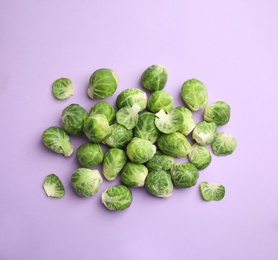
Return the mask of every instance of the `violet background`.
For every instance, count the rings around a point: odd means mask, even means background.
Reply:
[[[278,12],[278,0],[205,1],[155,0],[129,1],[125,0],[79,1],[24,1],[0,1],[0,101],[1,135],[0,154],[0,260],[113,259],[204,259],[235,259],[270,260],[278,259],[277,154],[277,138]],[[230,122],[219,129],[237,137],[238,146],[234,154],[226,157],[213,157],[211,165],[201,172],[197,185],[189,189],[175,189],[170,199],[160,199],[152,196],[143,189],[132,189],[134,198],[130,208],[122,212],[110,212],[100,202],[101,192],[112,183],[104,181],[98,194],[90,198],[79,198],[69,184],[71,175],[78,166],[75,156],[65,158],[46,149],[41,142],[41,134],[47,127],[60,124],[61,110],[71,103],[78,103],[88,110],[95,104],[86,94],[89,76],[95,70],[104,66],[115,70],[120,78],[120,84],[114,96],[105,100],[115,103],[115,98],[124,88],[139,87],[140,74],[151,64],[162,64],[169,70],[169,78],[165,89],[175,97],[175,106],[183,105],[180,95],[181,86],[184,81],[194,77],[200,79],[208,87],[209,103],[222,100],[230,104],[232,111]],[[203,181],[220,182],[226,187],[226,197],[220,202],[204,202],[200,196],[199,183]],[[75,96],[63,101],[56,100],[51,93],[51,82],[60,77],[70,77],[75,85]],[[44,178],[52,172],[60,177],[66,187],[66,196],[61,199],[48,198],[42,188]],[[83,137],[72,137],[72,143],[77,147],[88,140]],[[198,111],[195,115],[196,121],[201,119],[202,113]]]

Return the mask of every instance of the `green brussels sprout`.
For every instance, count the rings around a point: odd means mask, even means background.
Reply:
[[[224,125],[228,123],[230,119],[230,106],[226,103],[222,101],[218,101],[214,103],[205,107],[204,112],[204,120],[208,122],[213,122],[217,124],[218,125]]]
[[[141,77],[141,83],[143,87],[151,91],[158,91],[163,89],[167,83],[168,73],[166,68],[160,65],[153,65],[149,67],[143,72],[143,73]]]
[[[76,192],[79,196],[89,197],[92,196],[98,192],[99,188],[102,183],[102,178],[98,170],[93,170],[85,168],[79,168],[72,174],[71,178],[71,182],[72,186]]]
[[[83,126],[85,121],[88,117],[88,113],[84,108],[77,104],[71,104],[64,109],[63,108],[62,115],[62,125],[64,129],[68,134],[77,135],[83,133]]]
[[[108,102],[103,101],[98,103],[97,103],[90,109],[89,116],[91,116],[97,114],[102,114],[106,116],[109,123],[109,125],[113,124],[116,118],[116,111],[114,107]]]
[[[194,129],[192,134],[192,138],[199,144],[203,146],[205,146],[213,143],[217,137],[218,134],[217,125],[213,122],[210,123],[205,121],[202,121],[198,123]]]
[[[135,104],[130,107],[131,106],[127,106],[120,108],[116,114],[116,118],[118,123],[123,126],[130,130],[131,129],[133,129],[136,125],[137,124],[139,115],[138,114],[141,109],[139,105],[136,102]]]
[[[121,173],[121,182],[127,186],[132,187],[142,187],[144,186],[146,177],[148,173],[148,169],[142,164],[138,164],[130,162],[127,162],[123,169]]]
[[[102,194],[102,202],[106,208],[110,210],[121,211],[127,209],[131,205],[133,197],[132,194],[131,190],[127,187],[123,185],[115,185],[117,186],[108,187]]]
[[[66,132],[62,129],[61,128],[56,126],[52,126],[45,130],[42,135],[42,139],[45,146],[51,150],[57,153],[62,154],[66,157],[68,157],[72,154],[74,150],[74,146],[70,143],[70,138]]]
[[[118,86],[119,78],[117,74],[112,70],[107,68],[103,68],[96,70],[91,76],[89,81],[88,94],[91,99],[103,99],[113,95],[116,90]]]
[[[114,180],[127,162],[127,157],[124,151],[118,148],[111,148],[104,153],[104,157],[102,165],[102,172],[105,178],[110,181]]]
[[[188,136],[192,131],[195,127],[196,126],[194,120],[192,113],[189,109],[180,106],[175,108],[181,112],[182,112],[183,118],[183,123],[181,127],[178,131],[179,132],[186,136]]]
[[[46,178],[43,185],[44,190],[47,195],[47,196],[51,197],[60,198],[64,196],[65,194],[65,189],[62,182],[61,181],[58,176],[54,174],[51,174],[46,177]]]
[[[145,165],[149,171],[153,171],[160,170],[168,171],[172,166],[174,162],[174,158],[171,156],[163,154],[161,151],[157,151],[151,159],[145,163]]]
[[[212,159],[211,156],[210,152],[207,148],[196,143],[192,146],[192,147],[188,155],[188,158],[191,163],[196,166],[196,168],[200,170],[204,169],[210,164]]]
[[[177,162],[172,166],[170,171],[174,185],[178,188],[185,188],[194,186],[196,184],[199,177],[199,173],[196,167],[192,164],[188,162]]]
[[[215,141],[213,142],[212,146],[212,150],[215,155],[220,156],[229,155],[233,153],[237,146],[237,143],[236,138],[224,132],[220,132],[222,133],[219,133]]]
[[[159,91],[156,91],[151,94],[147,103],[147,107],[151,112],[156,113],[160,111],[162,109],[166,111],[167,111],[173,108],[173,97],[167,92],[163,90]]]
[[[111,132],[112,131],[107,119],[105,115],[101,114],[95,114],[97,115],[93,115],[87,118],[84,123],[83,130],[85,134],[91,142],[98,143],[104,140],[110,136]]]
[[[222,185],[218,183],[213,183],[203,182],[200,184],[200,188],[201,194],[203,199],[207,201],[211,201],[213,200],[218,201],[224,198],[225,194],[225,187]]]
[[[150,141],[134,137],[131,141],[127,146],[126,151],[127,155],[130,160],[131,161],[135,163],[141,164],[146,162],[152,158],[156,151],[156,146],[151,143]]]
[[[87,143],[80,146],[79,147],[76,152],[76,155],[79,162],[82,167],[86,168],[90,168],[99,164],[103,161],[103,153],[102,149],[100,145],[96,143]]]
[[[56,80],[55,80],[52,85],[52,92],[56,99],[63,100],[69,98],[69,97],[74,95],[74,86],[71,80],[67,78],[60,78]]]
[[[172,194],[173,188],[173,184],[171,179],[171,175],[167,172],[162,170],[156,170],[158,171],[153,171],[149,172],[145,180],[145,186],[147,190],[148,191],[153,195],[157,197],[167,198],[171,196]]]
[[[208,101],[208,97],[206,88],[204,84],[200,81],[196,79],[192,79],[185,81],[182,86],[182,90],[181,95],[183,100],[188,107],[191,111],[196,111],[206,106]]]
[[[155,120],[156,116],[153,113],[149,112],[145,112],[139,115],[137,124],[134,128],[133,130],[134,132],[134,137],[137,137],[145,140],[149,140],[151,143],[155,143],[160,135],[161,133],[157,128],[155,124]]]
[[[158,139],[157,143],[158,147],[164,154],[175,157],[183,157],[187,155],[190,152],[191,146],[189,142],[186,137],[182,134],[178,132],[173,132],[175,133],[167,134],[162,134]]]

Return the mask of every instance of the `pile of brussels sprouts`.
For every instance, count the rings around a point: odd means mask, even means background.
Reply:
[[[132,204],[132,194],[131,187],[145,187],[148,192],[156,197],[167,198],[171,196],[174,188],[188,188],[196,185],[199,175],[199,171],[208,167],[212,159],[211,153],[208,148],[209,144],[214,155],[221,156],[232,154],[236,147],[236,138],[224,132],[218,132],[218,126],[227,124],[230,119],[230,107],[227,103],[220,101],[208,105],[208,96],[206,87],[200,80],[192,79],[185,81],[181,88],[181,96],[186,106],[174,107],[172,96],[164,90],[167,80],[168,72],[162,65],[152,65],[141,74],[141,85],[149,94],[138,88],[129,88],[122,91],[116,98],[117,109],[107,102],[101,100],[113,95],[117,89],[119,79],[116,73],[110,69],[104,68],[96,70],[91,76],[89,81],[88,94],[91,99],[99,100],[88,112],[81,106],[77,104],[71,104],[62,111],[62,127],[54,126],[50,127],[43,132],[42,139],[45,146],[51,150],[67,157],[73,155],[74,149],[69,135],[86,135],[89,141],[77,148],[75,153],[80,166],[71,176],[71,185],[79,196],[89,197],[97,193],[103,181],[103,177],[108,181],[114,181],[118,175],[122,184],[109,187],[103,191],[101,198],[104,205],[111,210],[124,210]],[[204,200],[221,200],[225,194],[225,187],[218,183],[201,182],[200,191]],[[43,187],[47,195],[53,197],[63,197],[65,193],[64,185],[56,174],[51,174],[46,177]],[[52,88],[54,96],[58,99],[65,99],[74,94],[74,87],[70,79],[60,78],[53,83]],[[193,112],[203,109],[203,121],[196,124],[193,117]],[[174,159],[182,157],[189,158],[181,162]],[[101,164],[102,172],[93,167]],[[103,152],[104,144],[108,149]],[[187,140],[191,134],[191,141]]]

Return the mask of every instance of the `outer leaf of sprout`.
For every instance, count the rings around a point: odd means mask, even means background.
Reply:
[[[55,80],[52,85],[52,90],[53,94],[57,99],[62,100],[66,99],[73,95],[74,95],[74,86],[71,80],[67,78],[60,78],[56,80]]]
[[[192,134],[192,138],[199,144],[203,146],[205,146],[213,143],[216,139],[218,134],[217,125],[213,122],[210,123],[205,121],[202,121],[198,123],[194,129]]]
[[[148,173],[148,169],[142,164],[138,164],[130,162],[127,162],[123,169],[121,173],[121,182],[127,186],[132,187],[143,187],[145,182],[145,179]]]
[[[197,169],[201,170],[206,168],[211,162],[212,158],[210,152],[207,148],[196,143],[192,146],[192,147],[188,155],[189,161],[196,166]]]
[[[237,143],[236,138],[224,132],[220,132],[222,133],[219,133],[215,141],[212,145],[212,150],[215,155],[220,156],[229,155],[233,153],[237,146]]]
[[[122,107],[121,110],[120,108],[116,114],[116,118],[118,123],[130,130],[134,128],[136,125],[137,124],[139,115],[138,114],[141,108],[140,107],[136,102],[132,107],[128,106]]]
[[[200,188],[201,194],[204,200],[209,201],[215,200],[218,201],[224,198],[225,194],[225,187],[222,185],[218,183],[213,183],[203,182],[200,184]]]
[[[63,184],[59,178],[59,177],[54,174],[51,174],[46,177],[46,178],[43,185],[44,190],[47,195],[47,196],[52,197],[59,198],[64,196],[65,194],[65,189],[63,185]]]

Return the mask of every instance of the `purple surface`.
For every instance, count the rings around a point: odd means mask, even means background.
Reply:
[[[277,158],[277,118],[278,26],[278,4],[277,0],[261,1],[146,1],[19,1],[13,0],[0,2],[0,116],[1,120],[0,215],[0,260],[26,259],[30,260],[121,259],[253,259],[278,259]],[[184,81],[194,77],[200,79],[207,86],[210,104],[221,99],[230,104],[232,111],[230,123],[220,129],[236,136],[239,145],[234,154],[226,157],[213,157],[211,165],[201,172],[197,185],[189,189],[175,189],[170,199],[155,198],[143,189],[133,189],[134,200],[130,208],[122,212],[109,212],[100,202],[101,192],[112,183],[104,181],[98,194],[90,198],[79,198],[70,186],[70,176],[78,166],[75,156],[65,158],[46,149],[41,142],[41,134],[47,127],[60,124],[61,109],[72,103],[78,103],[88,110],[95,104],[86,94],[89,77],[94,70],[103,67],[114,69],[120,77],[120,84],[114,96],[105,100],[113,102],[122,89],[140,86],[139,81],[142,71],[154,63],[163,64],[169,70],[169,79],[165,89],[175,97],[175,106],[183,104],[180,95],[181,86]],[[199,185],[201,181],[219,182],[226,186],[226,196],[222,201],[209,203],[202,200],[199,193]],[[64,101],[55,100],[51,92],[51,82],[60,77],[70,77],[75,85],[75,95]],[[51,173],[56,173],[65,184],[66,196],[61,199],[48,198],[42,188],[44,178]],[[86,138],[72,137],[75,147],[87,141]],[[201,113],[196,113],[196,119],[201,119]]]

